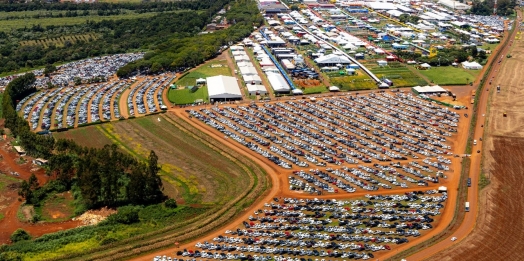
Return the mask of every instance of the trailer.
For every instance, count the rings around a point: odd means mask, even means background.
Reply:
[[[469,212],[470,206],[469,202],[465,202],[465,212]]]

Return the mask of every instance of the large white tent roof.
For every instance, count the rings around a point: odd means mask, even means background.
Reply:
[[[267,75],[268,80],[274,91],[279,92],[286,92],[290,91],[290,88],[288,84],[285,80],[283,76],[279,73],[274,73],[268,72]]]
[[[208,77],[207,80],[209,99],[233,99],[242,97],[241,91],[236,78],[234,77],[220,75],[218,76]]]
[[[437,85],[435,86],[420,86],[412,87],[419,93],[443,93],[447,92],[445,89]]]
[[[316,63],[321,64],[349,64],[350,62],[349,58],[348,58],[345,56],[338,55],[334,54],[330,54],[328,55],[322,56],[314,60]]]

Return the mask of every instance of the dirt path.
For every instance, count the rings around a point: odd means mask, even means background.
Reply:
[[[452,236],[457,237],[459,242],[465,238],[472,231],[475,226],[478,213],[479,215],[478,192],[478,185],[480,177],[480,162],[483,155],[473,152],[471,159],[471,165],[469,175],[471,179],[472,187],[468,189],[468,200],[470,203],[470,212],[467,212],[463,221],[459,228],[450,236],[438,243],[420,252],[408,257],[408,260],[422,260],[442,251],[447,248],[457,243],[450,240]],[[478,121],[475,127],[475,132],[474,137],[478,138],[483,136],[484,130],[483,126],[485,119],[484,115],[487,113],[488,92],[483,91],[479,100],[478,110],[476,112]],[[501,68],[501,64],[505,64],[503,63],[495,63],[490,72],[488,77],[488,81],[496,76]],[[502,52],[503,60],[506,60],[505,56],[510,50],[511,46],[508,44]],[[513,40],[517,31],[519,31],[516,29],[513,35],[504,38]],[[480,79],[476,79],[473,86],[478,86]],[[479,75],[483,74],[484,70],[488,70],[485,66],[483,70]],[[499,59],[499,57],[489,57],[492,59]],[[489,84],[486,88],[492,87]],[[478,149],[475,147],[474,151]]]
[[[127,103],[127,99],[132,89],[135,88],[138,83],[138,81],[135,81],[135,82],[125,90],[122,93],[119,100],[118,104],[120,112],[120,115],[125,118],[128,118],[129,116],[129,109]]]

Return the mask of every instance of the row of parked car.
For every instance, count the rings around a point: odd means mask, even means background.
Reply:
[[[324,199],[276,198],[265,204],[263,209],[256,210],[242,225],[233,230],[228,230],[211,241],[197,242],[194,249],[184,249],[177,252],[178,256],[184,258],[259,260],[311,260],[319,258],[348,259],[367,259],[374,258],[374,253],[392,250],[395,246],[409,242],[409,237],[419,237],[424,230],[433,229],[434,217],[440,215],[447,197],[447,193],[434,190],[409,192],[396,195],[366,195],[363,199],[347,200]],[[154,260],[163,260],[161,256]]]
[[[88,85],[60,87],[48,90],[42,90],[27,96],[18,103],[16,107],[17,111],[22,113],[25,120],[29,119],[32,129],[35,130],[39,127],[45,129],[71,127],[77,124],[82,124],[104,120],[121,119],[119,100],[123,92],[130,84],[128,80],[124,80],[117,82],[111,82]],[[145,80],[132,90],[128,100],[130,100],[138,89],[141,89],[136,96],[139,113],[143,114],[147,113],[144,102],[139,103],[146,97],[149,112],[155,112],[167,109],[163,102],[163,93],[169,83],[173,80],[174,76],[165,75],[161,75],[154,78]],[[134,115],[134,107],[131,101],[129,109],[131,115]],[[157,98],[160,109],[156,107],[155,99]],[[111,109],[111,100],[113,99],[113,109]],[[54,124],[52,125],[53,113],[54,115]]]

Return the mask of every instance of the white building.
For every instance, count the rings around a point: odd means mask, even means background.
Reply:
[[[267,75],[268,80],[270,84],[275,92],[289,92],[291,89],[289,85],[284,78],[280,73],[276,73],[268,72]]]
[[[263,95],[267,94],[267,92],[266,88],[262,85],[257,84],[253,85],[252,84],[248,84],[246,85],[249,93],[249,95]]]
[[[220,75],[218,76],[208,77],[206,80],[207,82],[209,98],[214,100],[235,99],[241,99],[242,97],[241,91],[236,78],[234,77]]]

